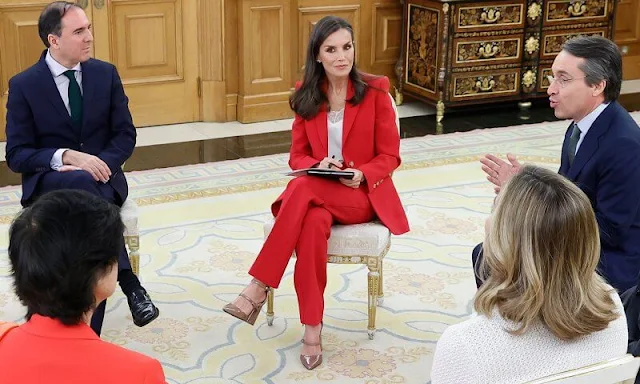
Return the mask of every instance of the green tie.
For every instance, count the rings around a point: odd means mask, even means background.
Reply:
[[[573,162],[576,154],[576,147],[581,135],[581,132],[576,123],[574,122],[573,124],[573,128],[569,143],[568,152],[569,162],[570,166]]]
[[[75,70],[68,70],[63,73],[69,80],[68,96],[69,100],[69,105],[72,121],[74,125],[81,126],[82,122],[83,110],[82,96],[81,91],[79,85],[76,80],[75,75]]]

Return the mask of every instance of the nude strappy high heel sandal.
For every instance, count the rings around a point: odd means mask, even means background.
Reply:
[[[322,356],[322,351],[319,355],[308,355],[300,354],[300,360],[303,366],[308,370],[312,370],[320,365],[323,361]],[[319,346],[322,350],[322,337],[320,333],[320,343],[310,343],[304,340],[304,338],[301,340],[302,344],[309,346]],[[322,323],[321,332],[322,332],[323,325]]]
[[[253,307],[253,308],[249,313],[245,313],[242,311],[235,305],[231,303],[226,304],[223,308],[223,311],[251,325],[254,325],[257,318],[260,313],[261,309],[267,300],[268,294],[271,288],[266,286],[266,285],[255,279],[252,279],[251,283],[255,284],[264,289],[267,295],[263,301],[259,303],[257,303],[249,297],[242,293],[239,296],[243,298],[249,302]]]

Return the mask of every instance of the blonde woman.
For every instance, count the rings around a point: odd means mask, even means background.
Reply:
[[[561,176],[546,169],[526,165],[503,188],[496,200],[494,211],[487,221],[484,247],[483,276],[488,276],[475,296],[474,307],[478,315],[447,329],[438,342],[432,369],[432,384],[463,383],[520,383],[625,355],[627,346],[627,326],[621,302],[616,292],[595,271],[601,254],[598,226],[589,200],[579,188]]]

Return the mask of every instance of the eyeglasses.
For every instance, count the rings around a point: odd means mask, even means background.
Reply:
[[[567,79],[559,78],[555,78],[551,75],[547,75],[547,78],[549,82],[549,86],[550,86],[555,82],[557,82],[561,88],[565,88],[571,81],[576,80],[585,79],[586,77],[575,78]]]

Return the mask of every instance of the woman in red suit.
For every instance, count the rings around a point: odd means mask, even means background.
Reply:
[[[81,190],[58,190],[41,196],[36,202],[22,211],[11,226],[8,252],[16,294],[27,309],[26,322],[19,326],[0,322],[0,383],[35,384],[47,383],[54,384],[165,384],[163,369],[157,360],[100,339],[89,325],[96,306],[113,294],[117,283],[119,251],[123,245],[123,226],[118,207],[101,198]]]
[[[320,168],[338,168],[355,173],[353,178],[336,180],[307,176],[298,177],[292,180],[270,209],[276,219],[272,230],[249,272],[254,278],[235,301],[223,307],[226,312],[252,325],[265,301],[269,289],[278,287],[292,253],[297,255],[293,282],[297,293],[301,321],[305,326],[300,362],[308,369],[313,369],[322,362],[320,339],[324,306],[323,295],[326,283],[327,245],[332,223],[349,224],[365,223],[377,217],[395,235],[409,231],[407,219],[391,177],[400,164],[399,147],[399,135],[393,101],[389,96],[389,79],[360,73],[354,63],[353,28],[342,18],[327,16],[317,23],[310,36],[303,81],[297,84],[289,103],[295,113],[289,164],[293,170],[315,167]]]

